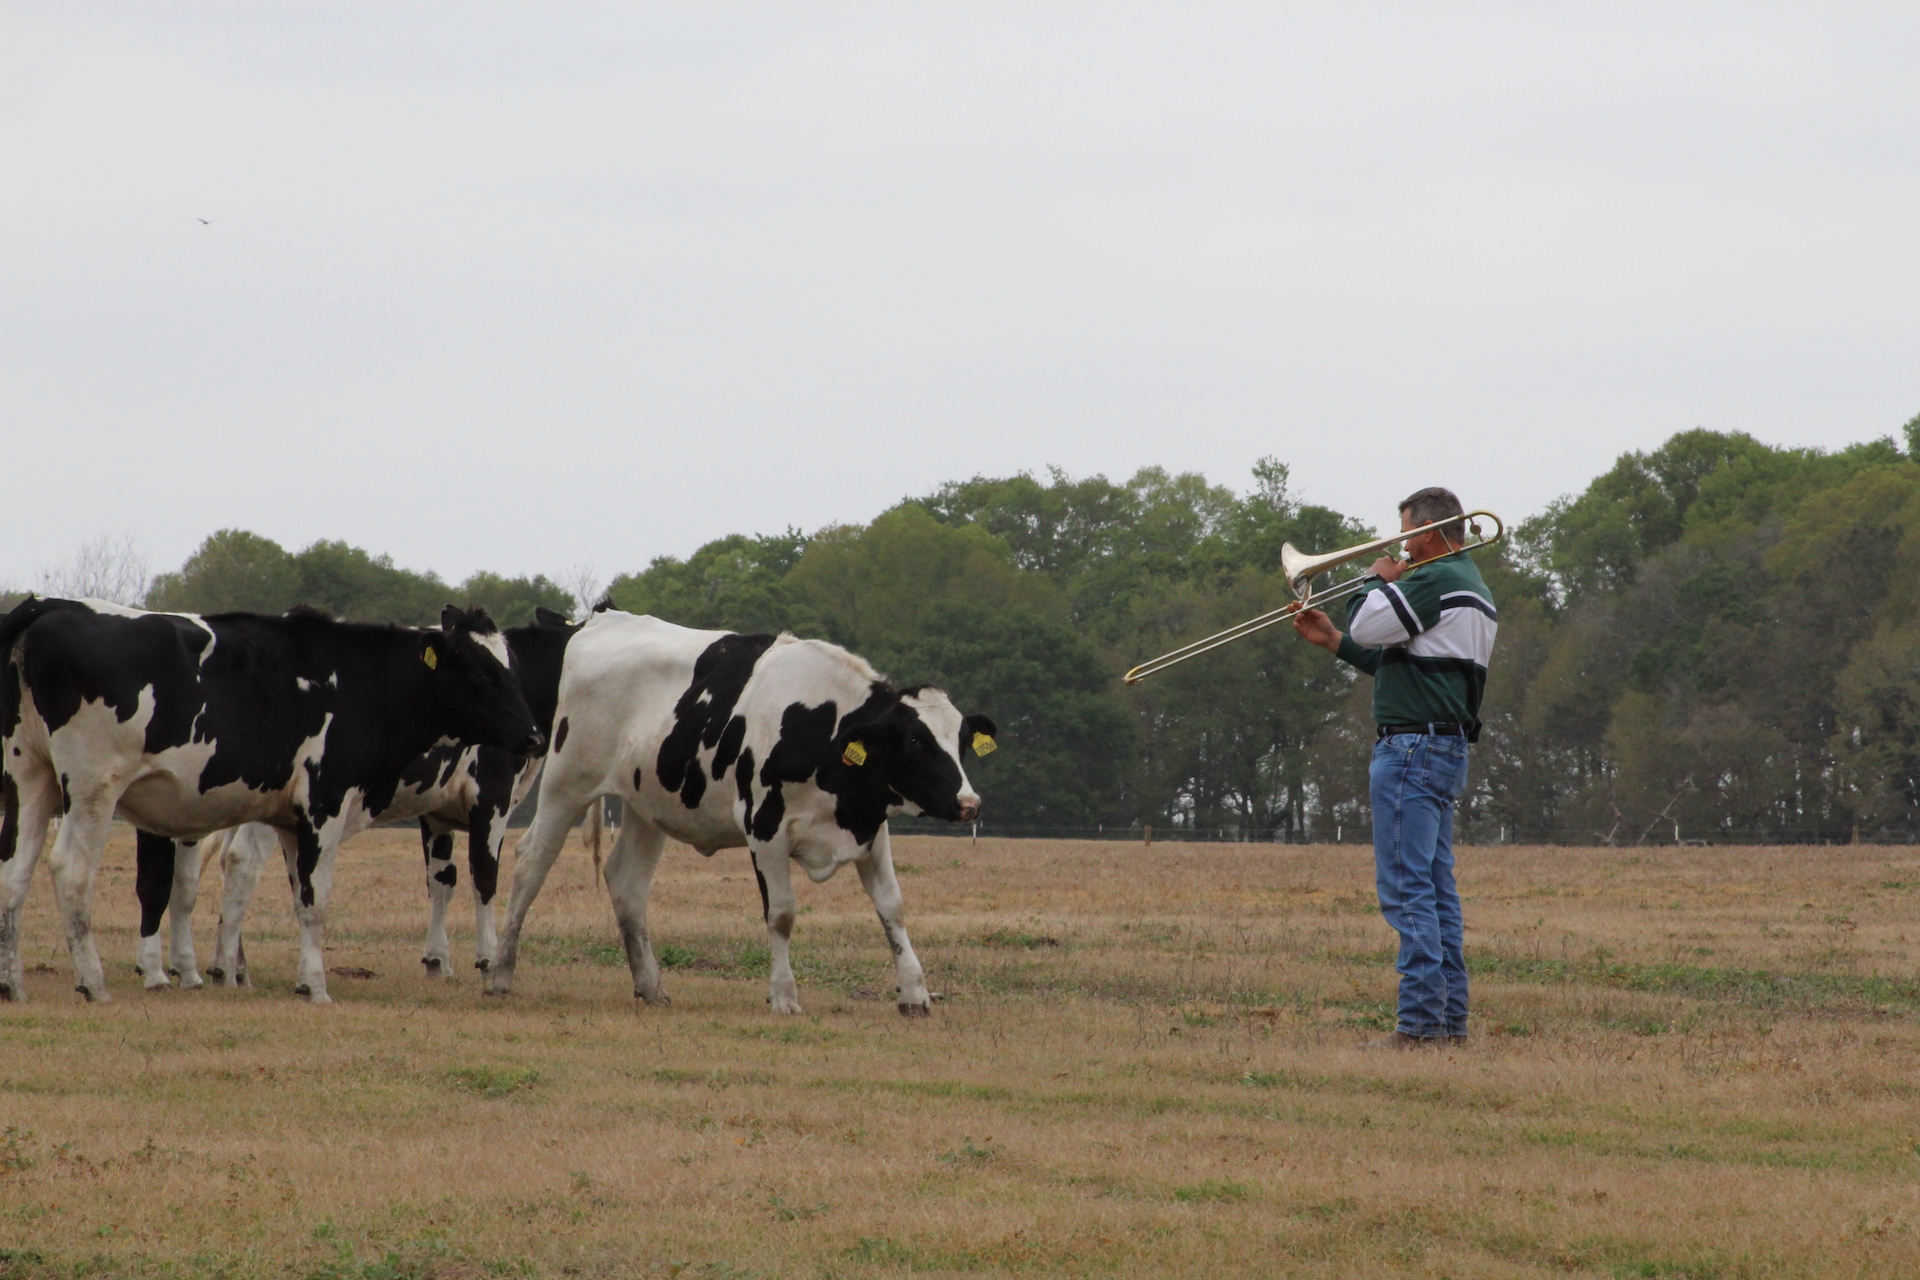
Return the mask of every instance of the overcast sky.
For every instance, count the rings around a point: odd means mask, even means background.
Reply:
[[[882,4],[83,4],[0,5],[0,579],[23,583],[91,537],[133,533],[159,569],[176,565],[214,528],[244,526],[293,547],[336,536],[457,579],[476,567],[551,574],[585,561],[610,574],[727,533],[860,520],[948,479],[1047,467],[1121,478],[1150,463],[1243,488],[1260,455],[1286,460],[1300,495],[1387,524],[1399,496],[1432,482],[1515,518],[1583,485],[1619,455],[1696,425],[1825,448],[1896,432],[1920,403],[1920,4],[1806,4]]]

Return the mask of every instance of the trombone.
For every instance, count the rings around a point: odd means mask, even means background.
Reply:
[[[1403,573],[1457,552],[1477,550],[1495,544],[1504,537],[1504,523],[1492,512],[1479,510],[1437,521],[1345,549],[1316,556],[1305,555],[1290,543],[1282,544],[1281,567],[1297,599],[1284,606],[1140,664],[1123,675],[1124,684],[1131,685],[1176,664],[1288,620],[1302,610],[1315,608],[1356,593],[1379,578],[1368,572],[1316,592],[1311,588],[1312,579],[1339,565],[1363,558],[1417,536],[1464,520],[1474,540],[1452,550],[1408,564]],[[1483,535],[1479,522],[1483,517],[1494,524],[1492,536]]]

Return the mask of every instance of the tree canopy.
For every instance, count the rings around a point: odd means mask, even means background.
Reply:
[[[1252,838],[1364,838],[1368,828],[1369,684],[1280,626],[1127,688],[1118,677],[1134,663],[1286,603],[1279,547],[1332,550],[1372,536],[1359,520],[1296,498],[1284,463],[1263,459],[1241,493],[1195,474],[1145,468],[1123,482],[1054,472],[956,480],[859,524],[767,535],[737,533],[614,579],[613,604],[693,627],[818,635],[857,650],[901,684],[933,683],[1000,723],[1003,750],[973,765],[995,825],[1044,831],[1139,825],[1238,832]],[[1467,838],[1590,840],[1914,838],[1920,825],[1920,416],[1901,435],[1830,452],[1772,447],[1743,434],[1694,430],[1621,458],[1605,474],[1518,527],[1510,543],[1477,556],[1500,606],[1500,630],[1461,828]],[[148,592],[149,607],[211,612],[311,604],[343,616],[432,624],[444,603],[485,604],[505,626],[584,606],[551,580],[477,573],[456,587],[343,542],[321,541],[295,553],[246,530],[220,530]]]

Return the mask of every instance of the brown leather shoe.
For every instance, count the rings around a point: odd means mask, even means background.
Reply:
[[[1387,1037],[1363,1042],[1359,1047],[1364,1050],[1392,1049],[1406,1051],[1444,1047],[1448,1042],[1447,1036],[1427,1037],[1414,1036],[1397,1030]]]

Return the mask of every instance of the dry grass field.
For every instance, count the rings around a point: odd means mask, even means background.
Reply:
[[[250,953],[258,988],[143,994],[132,971],[131,839],[116,835],[97,899],[116,1001],[79,1003],[41,874],[27,931],[30,1004],[0,1008],[0,1276],[413,1276],[856,1277],[905,1275],[1819,1277],[1920,1275],[1920,983],[1920,850],[1910,848],[1640,849],[1471,848],[1460,859],[1477,987],[1473,1045],[1446,1053],[1362,1053],[1355,1043],[1389,1026],[1392,939],[1372,907],[1370,852],[1356,847],[1205,846],[903,839],[899,851],[913,937],[944,1000],[927,1021],[895,1015],[884,943],[851,874],[803,893],[794,951],[808,1016],[777,1020],[766,1011],[757,896],[745,854],[669,853],[654,899],[673,1007],[636,1006],[589,859],[571,848],[535,909],[514,998],[483,1000],[473,970],[439,984],[419,971],[424,902],[411,833],[373,832],[345,851],[332,931],[333,1007],[310,1008],[290,996],[294,949],[279,879],[262,884]],[[217,871],[202,896],[201,963],[210,957]]]

